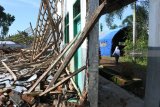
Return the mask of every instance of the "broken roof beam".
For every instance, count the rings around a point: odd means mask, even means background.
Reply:
[[[103,0],[106,1],[106,4],[104,9],[102,13],[103,14],[110,13],[116,10],[118,10],[123,7],[126,6],[131,3],[135,2],[137,0]]]

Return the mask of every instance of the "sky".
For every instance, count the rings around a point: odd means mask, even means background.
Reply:
[[[32,24],[33,28],[35,28],[38,15],[40,3],[41,0],[0,0],[0,6],[1,4],[4,8],[6,13],[10,13],[10,14],[15,16],[15,20],[12,25],[11,25],[9,29],[9,33],[8,34],[15,34],[19,31],[16,30],[23,31],[27,28],[30,27],[30,21]]]
[[[0,0],[0,5],[1,5],[5,8],[5,12],[15,16],[15,20],[11,26],[10,26],[8,34],[10,35],[18,33],[18,31],[16,30],[23,31],[29,27],[30,27],[30,23],[29,25],[30,21],[34,29],[36,26],[36,24],[39,10],[40,2],[42,0]],[[99,23],[102,23],[103,27],[103,31],[105,31],[109,30],[107,26],[106,27],[105,19],[105,15],[103,15],[100,19]],[[127,8],[124,13],[123,15],[123,19],[128,15],[132,14],[132,10],[129,8]],[[114,23],[117,25],[120,25],[122,20],[120,20],[116,19]]]

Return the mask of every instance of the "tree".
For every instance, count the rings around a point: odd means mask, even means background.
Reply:
[[[148,8],[145,8],[145,6],[139,5],[137,5],[136,8],[136,22],[137,36],[137,40],[139,38],[143,39],[141,38],[147,39],[148,37]],[[133,15],[130,15],[126,17],[122,22],[122,26],[130,26],[132,29],[133,19]],[[132,35],[130,32],[131,35],[129,36],[133,36]]]
[[[103,29],[103,26],[101,22],[100,26],[100,30],[102,33]]]
[[[110,29],[115,29],[119,27],[115,24],[111,26],[110,25]]]
[[[113,26],[114,22],[114,20],[118,18],[118,19],[122,19],[123,14],[125,10],[129,5],[128,6],[126,6],[109,14],[106,14],[106,25],[110,28]],[[142,1],[137,1],[136,5],[137,3],[137,10],[136,8],[137,12],[142,13],[139,15],[141,15],[145,18],[147,19],[148,15],[149,5],[149,0],[146,0]],[[133,7],[134,9],[133,4],[130,5],[133,10]],[[144,10],[146,13],[147,14],[144,14]],[[131,21],[132,23],[132,20]],[[148,24],[147,25],[148,27]]]
[[[122,25],[127,26],[128,26],[132,27],[133,21],[133,15],[131,15],[127,16],[122,22]]]
[[[29,36],[27,35],[29,34],[24,31],[17,31],[20,32],[16,34],[8,37],[6,38],[5,39],[5,40],[9,40],[15,42],[19,44],[22,44],[28,46],[32,44],[34,36],[33,38],[33,36]]]
[[[109,28],[112,28],[114,26],[113,23],[116,18],[121,19],[122,19],[122,15],[125,9],[126,8],[129,6],[126,6],[122,8],[111,13],[107,14],[106,15],[106,23]]]
[[[147,62],[146,52],[148,44],[147,45],[148,41],[148,8],[145,3],[145,5],[137,5],[136,8],[136,24],[137,34],[135,47],[135,51],[139,53],[142,53],[142,56],[136,58],[137,62],[141,63],[141,64],[145,65],[147,64],[146,60]],[[133,48],[132,42],[132,38],[133,32],[128,32],[128,39],[126,40],[126,44],[127,44],[125,48],[124,47],[125,51],[130,52]],[[132,30],[133,25],[132,27],[133,21],[133,16],[131,15],[129,16],[128,16],[122,21],[122,25],[129,26]]]
[[[4,10],[5,10],[0,4],[0,26],[1,34],[1,38],[4,39],[4,35],[6,35],[7,34],[9,30],[9,25],[10,27],[13,22],[14,22],[15,18],[15,17],[8,13],[5,13]]]

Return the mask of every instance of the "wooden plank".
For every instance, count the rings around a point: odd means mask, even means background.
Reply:
[[[79,36],[76,36],[69,44],[64,50],[58,57],[48,68],[39,78],[30,89],[29,89],[27,93],[29,93],[33,91],[34,89],[38,84],[50,71],[60,60],[63,56],[69,49],[73,44],[77,38]]]
[[[39,47],[46,47],[44,46],[48,44],[44,41],[48,41],[47,40],[49,37],[50,27],[49,29],[49,24],[47,24],[47,20],[44,27],[44,30],[42,36],[42,40],[44,40],[40,43]]]
[[[47,51],[47,49],[51,47],[54,43],[53,41],[51,44],[45,46],[40,53],[35,56],[35,58],[33,58],[33,61],[36,61],[43,53]]]
[[[80,98],[82,96],[80,91],[76,84],[75,83],[73,79],[74,78],[70,78],[71,81],[79,96]],[[68,75],[70,75],[70,73],[68,69],[65,70]]]
[[[35,33],[32,26],[31,21],[30,23],[30,27],[32,31],[34,37]]]
[[[8,72],[9,70],[9,72],[12,76],[15,82],[17,79],[17,77],[16,76],[10,68],[2,61],[1,61],[3,65],[7,70]]]
[[[21,49],[20,48],[20,53],[22,57],[22,58],[27,59],[28,59],[26,55],[25,55]]]
[[[56,42],[56,38],[54,34],[54,32],[55,30],[58,31],[57,28],[53,20],[52,15],[50,10],[52,9],[49,7],[49,3],[48,0],[42,0],[43,2],[45,4],[48,12],[48,16],[50,21],[51,29],[52,29],[52,34],[53,34],[52,38],[53,36],[54,42]],[[56,43],[55,43],[55,47],[57,47]],[[55,7],[56,9],[57,7]],[[54,30],[54,29],[56,29]]]
[[[77,74],[87,68],[85,67],[87,66],[84,66],[82,67],[73,73],[69,76],[60,81],[52,87],[46,90],[39,95],[40,96],[42,96],[47,93],[56,88],[60,85],[62,84]]]
[[[42,7],[42,0],[40,4],[39,12],[37,20],[35,33],[34,37],[34,41],[32,45],[32,51],[33,49],[32,54],[31,61],[33,59],[35,52],[34,53],[36,45],[36,40],[38,29],[38,25],[40,18]]]
[[[68,54],[64,60],[64,63],[63,63],[55,74],[48,87],[47,88],[47,89],[51,87],[55,82],[58,78],[62,72],[68,64],[73,56],[74,56],[75,53],[81,45],[85,39],[87,36],[88,38],[88,35],[91,30],[94,26],[97,21],[101,15],[101,13],[105,6],[106,2],[103,2],[96,10],[93,15],[94,16],[90,18],[92,19],[88,22],[86,24],[83,30],[82,34],[78,40],[77,40],[75,44],[71,49],[71,50]]]
[[[44,42],[43,36],[44,36],[42,32],[44,32],[43,26],[46,27],[44,25],[48,24],[47,23],[47,21],[45,21],[44,15],[48,13],[46,13],[46,8],[45,8],[43,3],[42,2],[43,12],[43,14],[41,10],[41,13],[42,19],[38,21],[40,21],[39,24],[39,31],[36,32],[40,32],[39,35],[38,39],[39,38],[40,39],[39,42],[35,43],[37,44],[36,52],[38,52],[35,54],[38,54],[40,50],[40,49],[44,48],[40,46],[42,42]],[[42,34],[41,35],[41,33],[42,33]]]

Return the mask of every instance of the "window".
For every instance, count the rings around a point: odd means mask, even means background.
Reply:
[[[77,0],[73,6],[73,16],[74,18],[79,14],[81,9],[80,6],[80,0]]]
[[[67,13],[67,15],[65,17],[65,30],[64,28],[65,32],[64,30],[65,36],[65,43],[69,43],[69,13]]]

